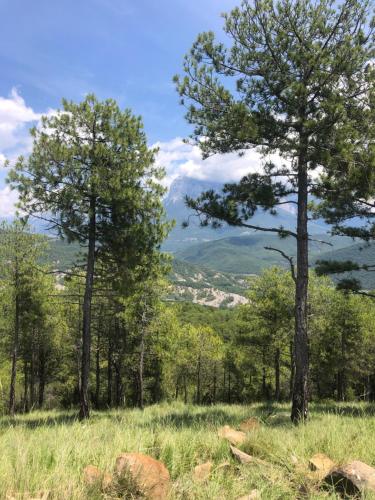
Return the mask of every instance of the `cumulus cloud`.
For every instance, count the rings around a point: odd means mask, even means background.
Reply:
[[[29,132],[31,126],[37,124],[40,120],[42,114],[35,111],[30,106],[26,105],[25,101],[14,87],[7,98],[0,95],[0,170],[3,168],[6,158],[11,162],[21,154],[28,154],[31,149],[32,141]],[[17,196],[15,192],[11,191],[9,187],[0,188],[0,217],[7,217],[15,214],[14,204],[17,200]],[[2,172],[1,178],[5,177]],[[51,109],[46,112],[51,113]]]
[[[242,157],[235,153],[230,153],[223,155],[218,154],[203,160],[199,147],[194,145],[186,144],[178,137],[167,142],[159,142],[153,145],[159,148],[157,159],[158,164],[166,168],[167,176],[166,182],[169,186],[173,180],[180,176],[184,176],[202,180],[212,180],[220,182],[237,181],[248,173],[261,172],[265,160],[260,153],[254,150],[248,151]],[[276,163],[280,163],[280,158],[274,154],[270,159]]]
[[[17,201],[17,193],[11,190],[9,186],[5,186],[4,188],[0,189],[0,218],[5,218],[10,217],[14,215],[16,210],[15,208],[15,204]]]
[[[37,122],[40,118],[41,114],[35,112],[31,107],[27,106],[24,100],[19,94],[16,88],[13,89],[8,97],[0,97],[0,155],[8,157],[29,152],[31,144],[31,139],[29,135],[29,129],[32,124]]]

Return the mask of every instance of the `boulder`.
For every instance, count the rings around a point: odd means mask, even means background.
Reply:
[[[241,423],[239,427],[241,431],[246,432],[248,432],[259,428],[260,426],[259,420],[258,419],[254,417],[250,417],[242,422]]]
[[[328,456],[322,453],[317,453],[310,458],[309,463],[309,468],[313,473],[312,477],[319,480],[324,479],[327,475],[336,465]]]
[[[110,489],[112,487],[113,483],[113,479],[114,479],[112,474],[108,473],[105,472],[102,476],[102,480],[101,485],[102,491],[106,491]]]
[[[261,498],[259,490],[255,489],[253,489],[250,493],[244,496],[237,498],[237,500],[256,500]]]
[[[206,462],[206,463],[198,465],[194,468],[193,477],[194,481],[202,482],[206,481],[209,477],[212,470],[213,464],[210,462]]]
[[[242,451],[231,445],[230,448],[232,455],[235,458],[240,462],[244,464],[246,464],[254,462],[254,458],[251,456]]]
[[[259,458],[249,455],[235,447],[231,445],[230,448],[233,457],[237,459],[239,461],[244,464],[248,464],[250,463],[257,464],[263,466],[270,466],[271,464]]]
[[[84,480],[85,484],[89,486],[93,486],[97,484],[101,481],[102,477],[102,473],[98,467],[91,465],[89,465],[84,468],[83,475]]]
[[[367,464],[360,461],[354,461],[341,467],[337,467],[331,470],[325,478],[325,482],[330,485],[333,485],[336,491],[350,495],[357,495],[367,491],[375,492],[375,469]]]
[[[163,463],[147,455],[140,453],[122,453],[117,458],[115,468],[117,477],[121,480],[121,478],[129,478],[133,484],[137,487],[148,500],[163,500],[167,498],[171,487],[170,475],[167,469]]]
[[[231,444],[236,446],[242,444],[246,439],[246,435],[244,432],[236,430],[227,425],[224,426],[218,429],[218,436],[222,438],[227,439]]]
[[[105,491],[111,488],[113,482],[113,478],[112,474],[107,473],[103,473],[100,469],[93,465],[89,465],[85,467],[83,472],[84,480],[85,484],[90,487],[100,484],[102,491]]]

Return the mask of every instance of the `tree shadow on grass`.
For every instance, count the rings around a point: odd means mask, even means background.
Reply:
[[[0,430],[5,430],[16,427],[20,427],[28,429],[36,429],[40,427],[51,427],[71,425],[79,422],[77,413],[67,412],[65,413],[61,413],[54,415],[50,415],[43,417],[32,417],[32,413],[28,414],[21,414],[14,417],[4,417],[0,418]],[[97,420],[105,416],[98,413],[96,413],[90,417],[90,422]]]

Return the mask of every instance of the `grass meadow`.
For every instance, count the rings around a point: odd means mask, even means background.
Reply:
[[[34,412],[12,418],[0,417],[0,499],[17,499],[36,498],[41,491],[49,493],[48,499],[71,499],[106,498],[99,492],[88,492],[82,480],[82,469],[89,464],[96,465],[104,471],[111,472],[117,455],[122,452],[140,451],[163,461],[169,470],[173,483],[171,499],[236,499],[256,488],[261,492],[261,499],[336,498],[334,491],[322,490],[306,477],[307,460],[315,453],[324,452],[339,464],[357,458],[375,467],[375,406],[363,404],[328,404],[311,404],[311,419],[305,424],[295,428],[289,421],[289,405],[241,405],[192,406],[180,404],[165,404],[149,407],[142,411],[136,409],[126,410],[94,412],[89,422],[79,423],[74,412]],[[269,463],[264,465],[240,465],[230,455],[228,443],[217,436],[217,427],[227,424],[236,427],[242,420],[251,416],[258,416],[262,422],[260,428],[249,433],[247,441],[241,446],[242,450]],[[193,481],[192,474],[195,465],[211,460],[214,466],[210,479],[202,484]],[[225,462],[230,462],[226,467],[218,467]],[[122,498],[133,498],[130,494]]]

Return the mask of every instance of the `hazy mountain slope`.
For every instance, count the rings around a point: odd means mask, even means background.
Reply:
[[[320,255],[318,258],[322,260],[330,260],[345,261],[350,260],[363,265],[375,265],[375,244],[370,245],[363,243],[356,243],[341,249],[327,251]],[[330,276],[336,281],[347,277],[355,278],[360,280],[363,288],[369,290],[375,289],[375,272],[369,271],[353,271],[353,272],[334,275]]]
[[[235,236],[245,235],[248,231],[244,228],[236,228],[224,224],[222,228],[215,230],[209,227],[200,227],[199,220],[194,212],[188,209],[185,204],[185,199],[186,195],[194,198],[203,192],[212,189],[219,192],[222,188],[222,184],[212,181],[203,181],[185,177],[179,177],[171,184],[169,192],[164,201],[168,219],[173,219],[177,222],[174,228],[163,245],[163,249],[173,253],[181,251],[194,243],[199,243]],[[266,212],[260,211],[255,214],[250,223],[256,225],[261,225],[267,227],[278,227],[282,226],[287,229],[295,230],[296,220],[294,209],[292,205],[287,209],[278,209],[278,216],[273,216]],[[325,232],[327,227],[322,221],[310,223],[309,228],[311,234],[320,234]],[[189,220],[189,227],[185,229],[182,226],[182,222]]]
[[[285,259],[279,254],[273,251],[265,250],[266,246],[277,248],[282,250],[288,255],[295,256],[295,242],[294,238],[281,239],[276,235],[272,235],[258,232],[249,235],[237,237],[232,237],[193,245],[176,253],[176,258],[201,266],[224,272],[235,273],[258,274],[263,268],[275,265],[287,265]],[[336,237],[332,238],[326,235],[315,235],[318,239],[329,241],[336,246],[334,248],[340,248],[351,244],[352,240],[348,238]],[[327,251],[327,245],[316,242],[310,242],[311,259],[315,259]]]

